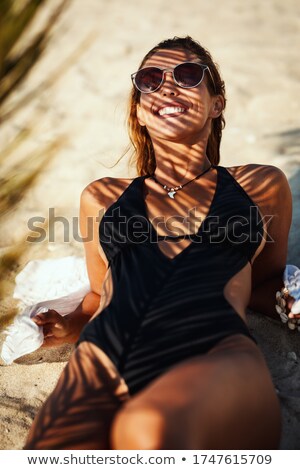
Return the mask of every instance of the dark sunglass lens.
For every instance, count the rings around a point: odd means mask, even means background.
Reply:
[[[152,67],[148,67],[150,68],[145,68],[140,70],[135,77],[135,82],[139,90],[145,93],[147,93],[155,91],[159,86],[161,82],[162,78],[162,71],[158,68]]]
[[[174,70],[174,75],[177,82],[180,86],[188,88],[193,87],[199,84],[203,77],[204,69],[199,64],[189,63],[184,63],[186,64],[181,64],[177,66]]]

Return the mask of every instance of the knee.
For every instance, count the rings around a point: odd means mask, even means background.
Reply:
[[[121,450],[157,450],[164,449],[166,427],[164,421],[165,421],[162,415],[158,410],[151,407],[147,408],[128,407],[125,405],[116,415],[113,422],[111,430],[111,448]]]

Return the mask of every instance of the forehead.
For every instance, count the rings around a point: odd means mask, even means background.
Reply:
[[[189,51],[185,50],[178,50],[175,49],[171,50],[160,50],[156,52],[148,59],[146,61],[143,65],[143,67],[148,66],[169,67],[173,67],[179,63],[189,61],[199,61],[199,57],[195,54]]]

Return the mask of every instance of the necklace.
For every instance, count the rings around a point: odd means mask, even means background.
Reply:
[[[166,190],[169,197],[173,199],[174,199],[178,191],[184,188],[185,186],[198,179],[206,173],[212,168],[212,165],[211,164],[208,168],[198,175],[189,181],[183,184],[184,185],[180,185],[173,187],[169,187],[166,185],[157,180],[157,178],[153,175],[150,176],[155,182],[161,186]]]

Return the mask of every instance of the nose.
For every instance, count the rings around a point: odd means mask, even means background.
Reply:
[[[164,96],[169,96],[167,95],[176,96],[178,93],[178,87],[174,80],[172,70],[164,70],[163,75],[163,82],[160,88],[160,93]]]

